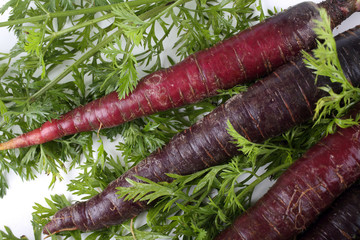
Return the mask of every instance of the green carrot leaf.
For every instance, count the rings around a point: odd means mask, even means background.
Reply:
[[[330,25],[330,20],[325,10],[323,8],[320,12],[321,20],[315,22],[316,26],[314,30],[318,37],[317,48],[312,51],[313,56],[308,53],[304,52],[305,59],[304,61],[309,68],[314,70],[314,73],[318,76],[324,76],[329,77],[332,82],[339,83],[342,88],[341,92],[336,92],[328,86],[324,86],[320,87],[321,90],[327,92],[329,96],[325,96],[318,100],[314,115],[315,125],[325,121],[329,121],[329,126],[327,129],[327,133],[333,133],[335,130],[336,123],[341,123],[341,127],[350,126],[358,122],[347,120],[349,121],[341,121],[339,120],[348,110],[352,105],[360,100],[360,89],[353,86],[347,79],[342,70],[341,65],[337,56],[336,44]]]

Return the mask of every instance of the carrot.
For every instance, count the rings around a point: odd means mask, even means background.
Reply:
[[[314,47],[316,36],[312,29],[314,19],[319,19],[319,7],[324,7],[331,17],[333,28],[355,11],[360,9],[359,0],[342,1],[338,0],[328,0],[317,5],[310,2],[302,3],[261,23],[254,27],[218,44],[211,48],[192,55],[181,62],[167,69],[162,69],[143,78],[133,92],[123,99],[119,100],[117,92],[113,92],[84,106],[79,107],[63,115],[59,118],[46,122],[39,128],[0,144],[0,150],[24,147],[39,144],[65,136],[81,132],[116,126],[139,117],[191,103],[197,102],[207,97],[215,95],[219,89],[227,89],[239,84],[254,80],[272,71],[276,68],[294,58],[303,49],[307,50]]]
[[[307,229],[305,233],[296,239],[301,240],[308,240],[312,239],[321,240],[339,240],[360,239],[360,183],[359,181],[350,188],[337,199],[335,201],[325,212],[321,214],[319,219]]]
[[[111,225],[115,225],[132,218],[149,207],[145,202],[126,201],[116,195],[117,187],[126,187],[130,186],[126,179],[139,180],[134,176],[142,176],[156,182],[161,181],[172,181],[166,173],[175,173],[181,175],[190,174],[205,168],[226,162],[230,158],[239,153],[226,129],[228,120],[233,124],[235,130],[251,141],[262,142],[269,138],[280,134],[298,124],[311,119],[317,100],[326,93],[318,89],[319,85],[326,85],[335,86],[328,78],[319,78],[315,86],[315,77],[311,70],[306,67],[302,59],[281,67],[269,76],[249,87],[248,91],[234,96],[188,129],[179,133],[171,139],[169,143],[160,150],[155,152],[125,173],[116,180],[110,183],[104,191],[90,199],[62,209],[55,214],[52,219],[44,228],[44,233],[50,234],[62,231],[78,229],[85,231],[100,229]],[[360,55],[360,26],[337,37],[339,61],[348,65],[342,64],[347,79],[351,79],[354,86],[360,85],[360,73],[359,69]]]
[[[289,239],[295,235],[306,229],[309,224],[314,221],[319,214],[331,205],[334,200],[360,177],[360,124],[352,127],[342,129],[333,134],[326,137],[317,144],[311,148],[299,159],[285,171],[267,193],[251,208],[244,214],[239,216],[232,225],[219,234],[215,239],[218,240],[248,240],[255,239],[274,240]],[[360,104],[357,104],[357,109],[360,114]]]

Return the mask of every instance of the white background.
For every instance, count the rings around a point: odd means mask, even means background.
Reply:
[[[4,229],[3,225],[11,228],[16,236],[26,235],[29,239],[33,239],[33,232],[31,224],[31,214],[34,210],[32,208],[35,202],[42,204],[45,204],[44,197],[48,197],[53,194],[66,194],[66,185],[69,179],[72,179],[76,177],[76,172],[71,172],[66,175],[64,174],[65,179],[61,182],[57,182],[53,190],[48,188],[52,176],[41,175],[34,181],[27,181],[23,182],[18,176],[12,173],[8,174],[7,178],[9,184],[9,188],[6,195],[3,199],[0,199],[0,229]],[[16,41],[15,37],[5,28],[0,28],[0,52],[8,52]],[[263,7],[273,9],[274,5],[278,9],[285,9],[290,6],[304,1],[296,0],[262,0]],[[355,14],[344,22],[335,32],[340,32],[357,25],[360,21],[360,14]],[[268,184],[257,190],[260,196],[266,190],[269,184]],[[0,22],[7,20],[7,16],[0,16]],[[0,7],[8,1],[4,0],[0,0]],[[317,3],[321,1],[316,0]]]

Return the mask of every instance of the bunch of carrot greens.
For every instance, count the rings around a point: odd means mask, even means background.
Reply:
[[[259,17],[253,15],[256,0],[242,1],[175,1],[143,0],[127,2],[111,1],[14,1],[9,1],[1,8],[0,12],[10,11],[9,21],[0,23],[0,27],[7,27],[14,32],[19,40],[10,51],[2,54],[0,94],[1,132],[0,141],[3,142],[15,136],[19,131],[24,132],[37,128],[46,120],[56,118],[61,114],[116,89],[121,97],[133,89],[142,73],[151,72],[175,61],[164,52],[164,45],[169,43],[169,35],[177,35],[176,42],[171,43],[176,50],[177,61],[194,52],[207,47],[259,21]],[[60,171],[68,171],[75,167],[81,170],[79,177],[69,186],[69,190],[77,194],[93,195],[135,163],[163,144],[178,131],[191,125],[200,115],[213,109],[221,99],[214,100],[136,120],[116,128],[100,130],[98,137],[113,140],[120,134],[125,140],[118,144],[119,155],[123,155],[123,161],[108,154],[101,143],[99,149],[93,149],[93,133],[82,133],[30,148],[5,151],[0,152],[0,185],[1,196],[5,196],[7,187],[6,174],[10,169],[24,179],[34,179],[39,174],[45,173],[54,176],[50,185],[54,185],[57,179],[61,179]],[[55,209],[68,204],[62,197],[55,196],[52,210],[38,208],[37,214],[42,216],[41,221],[34,215],[34,228],[38,238],[41,226],[47,217],[54,213]],[[6,237],[12,234],[2,233]]]
[[[174,61],[166,52],[165,46],[171,34],[177,34],[177,41],[172,44],[176,50],[177,61],[192,53],[205,48],[250,26],[265,18],[260,3],[254,0],[231,1],[139,0],[123,3],[116,1],[53,1],[23,1],[11,0],[4,5],[0,12],[11,11],[9,21],[0,24],[0,26],[9,26],[17,35],[18,41],[10,52],[2,55],[0,94],[1,128],[0,142],[13,138],[18,131],[25,132],[38,127],[44,122],[114,90],[122,97],[131,92],[142,74],[156,70]],[[170,183],[156,183],[142,179],[147,184],[133,182],[133,188],[119,188],[119,195],[131,199],[156,201],[156,206],[148,211],[146,224],[139,222],[134,229],[133,219],[121,225],[84,235],[78,231],[64,232],[50,238],[57,239],[60,234],[66,239],[158,239],[211,239],[239,214],[250,206],[255,186],[268,177],[275,178],[305,151],[322,137],[326,129],[331,130],[335,127],[328,122],[339,124],[354,124],[352,120],[340,120],[345,102],[346,109],[359,99],[359,91],[348,85],[337,62],[335,45],[328,22],[323,20],[317,32],[324,42],[315,54],[315,58],[307,56],[309,65],[321,74],[329,75],[344,86],[342,93],[336,94],[325,88],[332,96],[320,101],[317,125],[309,123],[298,126],[284,134],[260,144],[251,143],[235,132],[229,123],[229,132],[239,144],[243,153],[226,164],[209,168],[188,176],[171,175],[175,180]],[[2,197],[7,193],[6,172],[12,170],[24,179],[32,179],[42,173],[51,174],[53,179],[50,185],[55,185],[57,179],[61,179],[60,170],[67,171],[73,168],[81,170],[79,176],[71,181],[68,188],[73,194],[88,199],[139,161],[164,144],[176,133],[188,127],[204,114],[210,111],[243,88],[234,88],[218,96],[193,105],[144,117],[111,129],[98,129],[100,147],[94,150],[93,133],[81,133],[29,148],[0,152],[0,188]],[[43,227],[54,213],[71,203],[65,197],[56,195],[46,199],[48,206],[35,205],[33,216],[34,238],[40,240]],[[115,140],[118,135],[124,139],[116,145],[120,156],[113,156],[106,152],[102,139]],[[5,231],[0,231],[0,236],[6,239],[25,239],[15,237],[7,227]],[[256,8],[261,12],[260,17],[253,13]],[[337,114],[337,118],[327,118],[330,114]],[[258,171],[265,166],[266,172]]]

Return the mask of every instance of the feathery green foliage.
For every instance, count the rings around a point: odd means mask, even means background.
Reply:
[[[314,30],[318,36],[317,47],[313,52],[313,57],[308,53],[304,52],[305,62],[310,69],[313,69],[315,74],[329,77],[332,82],[341,84],[342,91],[338,93],[328,86],[319,87],[320,89],[327,92],[328,96],[321,98],[317,103],[314,117],[316,124],[327,120],[329,123],[326,133],[334,133],[337,125],[344,127],[350,126],[358,123],[357,119],[340,119],[354,104],[360,100],[360,89],[352,85],[346,78],[344,74],[340,63],[337,57],[336,42],[332,35],[332,31],[330,27],[330,20],[323,8],[320,12],[322,22],[317,21]],[[332,115],[331,119],[328,115]]]
[[[255,0],[224,1],[204,0],[136,0],[129,2],[121,2],[113,0],[79,1],[46,1],[36,0],[32,6],[30,0],[10,0],[1,8],[0,12],[11,10],[9,21],[0,23],[0,26],[7,26],[17,34],[18,41],[9,53],[2,54],[0,70],[0,132],[1,142],[40,126],[46,120],[57,117],[75,107],[116,90],[122,98],[133,89],[142,75],[173,64],[194,52],[208,47],[265,18],[261,5]],[[231,223],[234,218],[249,207],[255,199],[253,194],[256,186],[266,179],[275,179],[295,160],[322,137],[333,121],[334,108],[339,117],[345,110],[338,108],[340,99],[344,99],[346,109],[357,99],[349,96],[359,94],[344,83],[344,93],[340,96],[321,99],[317,108],[319,119],[315,125],[311,122],[296,127],[282,135],[269,140],[262,144],[251,143],[235,131],[230,122],[227,130],[239,147],[239,155],[226,164],[212,167],[188,176],[170,175],[175,181],[168,183],[155,183],[141,177],[142,183],[131,181],[133,188],[119,188],[118,194],[127,198],[151,202],[155,205],[146,214],[146,222],[129,221],[121,225],[83,235],[78,231],[60,233],[51,239],[105,239],[211,239],[221,230]],[[68,186],[68,190],[85,200],[99,192],[133,165],[167,142],[174,134],[188,127],[203,115],[246,87],[235,87],[201,103],[144,117],[115,128],[98,130],[97,134],[82,133],[30,148],[0,152],[0,192],[3,197],[7,184],[4,174],[9,171],[14,171],[24,179],[34,179],[40,172],[53,175],[52,186],[62,177],[59,172],[76,168],[81,172]],[[328,21],[321,21],[317,31],[323,42],[311,58],[307,55],[308,65],[322,74],[329,74],[336,80],[344,81],[338,62]],[[36,240],[41,239],[41,229],[56,211],[72,203],[63,196],[56,195],[46,199],[47,207],[35,203],[32,223]],[[113,156],[107,151],[104,141],[116,141],[118,156]],[[178,37],[172,47],[177,53],[167,55],[165,47],[168,43],[170,35]],[[0,235],[6,239],[27,239],[15,237],[7,227]],[[261,12],[260,16],[254,15],[254,8]],[[333,96],[331,89],[323,88]],[[61,68],[65,63],[69,67]]]

